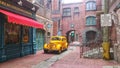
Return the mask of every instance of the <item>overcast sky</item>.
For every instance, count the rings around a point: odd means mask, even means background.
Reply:
[[[63,3],[72,3],[81,2],[83,0],[63,0]]]

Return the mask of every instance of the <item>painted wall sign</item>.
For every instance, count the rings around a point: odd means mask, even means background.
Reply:
[[[17,13],[22,15],[31,17],[34,12],[35,14],[38,9],[38,7],[29,2],[25,0],[9,0],[11,1],[7,0],[0,0],[0,7],[7,10]]]

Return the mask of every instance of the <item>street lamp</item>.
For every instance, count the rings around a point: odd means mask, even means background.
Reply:
[[[70,24],[70,28],[74,28],[74,24]]]

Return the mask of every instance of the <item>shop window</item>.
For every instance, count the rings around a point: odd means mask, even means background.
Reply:
[[[30,36],[29,35],[29,31],[30,33],[29,27],[25,26],[27,27],[23,27],[23,31],[22,29],[23,33],[23,36],[22,40],[23,38],[22,42],[24,43],[28,43],[29,41]]]
[[[4,40],[5,38],[5,45],[12,44],[16,44],[20,43],[20,26],[15,24],[7,23],[5,23],[4,30],[5,28],[4,32],[5,34],[4,38],[5,36]]]

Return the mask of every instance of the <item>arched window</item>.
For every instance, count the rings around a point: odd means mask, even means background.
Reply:
[[[92,16],[90,16],[86,18],[86,25],[96,25],[96,17]]]
[[[86,10],[96,10],[96,2],[94,1],[90,1],[86,3]]]
[[[94,31],[89,31],[87,32],[86,33],[86,40],[87,42],[94,41],[95,41],[95,39],[97,35],[95,34],[98,34]]]

